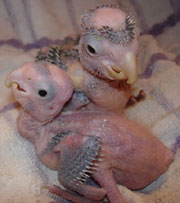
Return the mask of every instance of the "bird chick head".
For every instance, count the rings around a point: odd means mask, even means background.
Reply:
[[[96,9],[87,11],[81,18],[81,36],[79,48],[80,52],[80,59],[85,69],[94,74],[101,77],[106,78],[113,80],[127,80],[128,84],[133,84],[137,78],[137,68],[136,57],[138,49],[137,30],[135,26],[135,22],[133,17],[129,14],[122,10],[116,7],[112,6],[103,6]]]
[[[21,104],[25,111],[29,113],[34,119],[40,122],[45,123],[50,121],[59,113],[66,102],[68,101],[72,94],[73,88],[71,81],[65,72],[56,66],[51,64],[45,63],[25,63],[23,66],[9,73],[6,79],[6,86],[11,88],[13,94],[16,100]]]

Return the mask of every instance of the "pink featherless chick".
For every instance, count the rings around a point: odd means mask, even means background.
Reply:
[[[71,81],[67,74],[61,69],[54,65],[47,63],[26,63],[21,67],[9,73],[6,79],[6,85],[10,87],[15,98],[21,105],[22,109],[17,119],[17,125],[20,135],[24,137],[33,143],[38,157],[47,167],[58,171],[58,179],[65,189],[55,186],[46,186],[50,191],[70,201],[79,203],[84,202],[101,202],[106,195],[111,203],[124,203],[125,199],[118,189],[117,184],[123,185],[130,189],[136,190],[143,188],[155,180],[162,174],[166,172],[173,159],[173,155],[171,151],[147,129],[134,121],[128,119],[123,115],[119,116],[111,112],[103,111],[84,111],[86,110],[61,112],[64,105],[71,97],[73,90],[73,86]],[[98,187],[88,184],[89,177],[100,185]]]

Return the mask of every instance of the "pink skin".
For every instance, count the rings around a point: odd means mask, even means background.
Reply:
[[[115,80],[107,73],[107,68],[104,64],[104,63],[111,66],[122,66],[123,64],[125,54],[129,53],[133,53],[135,57],[136,56],[138,52],[138,32],[136,26],[135,28],[135,34],[134,38],[130,44],[128,45],[124,45],[113,43],[110,41],[106,39],[98,37],[97,38],[92,35],[89,35],[89,38],[88,42],[90,41],[90,46],[91,44],[93,48],[94,47],[98,54],[94,55],[88,53],[86,47],[85,49],[87,35],[85,35],[81,34],[80,45],[79,44],[80,58],[81,62],[85,68],[86,69],[95,74],[96,74],[95,69],[98,69],[101,73],[101,77],[107,78],[111,80]],[[124,25],[127,15],[125,12],[119,9],[109,8],[101,8],[97,10],[96,10],[93,16],[90,17],[89,23],[86,27],[92,27],[92,26],[98,29],[103,27],[104,26],[108,26],[116,30],[124,27]],[[126,69],[127,67],[121,70],[126,73]]]
[[[126,13],[122,11],[121,10],[121,13],[119,9],[109,8],[102,8],[104,9],[99,9],[96,11],[95,12],[95,18],[92,19],[93,23],[97,28],[101,28],[102,25],[108,26],[112,26],[113,28],[117,29],[122,25],[125,20],[126,16]]]
[[[25,137],[33,143],[35,147],[37,155],[46,166],[53,169],[58,170],[63,161],[67,159],[67,164],[71,164],[68,157],[73,157],[76,151],[82,148],[91,136],[97,136],[101,141],[101,148],[98,155],[103,155],[102,161],[96,160],[97,165],[92,174],[92,178],[97,181],[102,188],[96,188],[82,183],[77,186],[64,182],[64,174],[59,173],[59,181],[64,185],[70,184],[71,188],[83,196],[76,195],[70,191],[65,191],[56,186],[48,186],[47,188],[52,192],[58,194],[63,197],[74,202],[100,201],[107,193],[110,202],[117,203],[124,203],[125,201],[116,184],[121,184],[131,189],[140,189],[146,186],[159,177],[162,173],[166,172],[173,159],[173,153],[165,146],[145,128],[134,121],[128,120],[124,115],[119,116],[109,112],[101,111],[75,111],[60,113],[63,105],[62,100],[66,102],[72,93],[72,87],[71,82],[64,72],[54,65],[27,63],[22,67],[10,73],[6,80],[7,85],[11,85],[13,95],[23,107],[17,121],[18,129],[21,135]],[[63,131],[67,131],[70,130],[74,132],[66,137],[50,151],[46,151],[48,145],[51,141],[52,137]],[[56,94],[49,98],[43,98],[44,104],[40,109],[38,104],[42,102],[37,91],[37,81],[39,86],[44,87],[44,85],[51,87],[46,89],[50,94],[52,89]],[[38,66],[45,67],[51,74],[44,75],[38,71]],[[50,120],[47,112],[49,111],[50,117],[52,118],[52,111],[46,107],[53,105],[56,110],[54,114],[55,118]],[[30,109],[23,109],[30,100],[34,108]],[[41,115],[43,106],[47,113],[43,115],[43,120]],[[13,87],[12,83],[18,83],[18,89]],[[26,79],[31,77],[31,81]],[[59,113],[57,116],[57,110]]]
[[[131,77],[136,78],[137,76],[137,70],[134,70],[138,67],[131,66],[131,62],[128,66],[125,59],[127,54],[131,54],[136,57],[138,50],[138,34],[135,29],[135,36],[131,43],[127,45],[116,44],[106,39],[92,35],[85,35],[81,33],[80,43],[79,45],[80,61],[84,69],[93,74],[85,73],[84,74],[87,78],[83,84],[82,82],[81,88],[94,103],[98,106],[114,112],[120,112],[126,105],[129,99],[132,94],[131,88],[131,84],[127,84],[126,79],[118,79],[111,75],[108,71],[107,66],[120,68],[122,72]],[[109,26],[115,29],[119,29],[124,27],[125,20],[127,16],[125,12],[119,9],[109,8],[102,8],[95,11],[93,16],[90,17],[89,23],[86,27],[91,27],[100,28],[104,26]],[[88,44],[96,50],[96,54],[90,54],[87,48]],[[89,86],[92,87],[94,88],[89,88]]]
[[[59,111],[69,99],[72,94],[72,85],[66,73],[57,71],[53,68],[50,69],[49,66],[55,67],[53,65],[49,65],[33,64],[33,69],[31,63],[26,63],[24,66],[18,69],[12,74],[12,78],[11,83],[18,84],[18,88],[12,87],[12,91],[16,100],[21,104],[27,112],[31,112],[32,117],[41,122],[48,122],[52,120],[59,112]],[[45,90],[49,93],[45,97],[41,97],[37,94],[39,90]],[[58,96],[57,90],[62,92],[64,95],[62,98],[61,95]],[[54,84],[54,80],[59,81]],[[55,97],[60,97],[57,99],[52,99]],[[22,80],[18,80],[19,77]],[[66,80],[70,82],[68,84]],[[49,100],[52,102],[47,102]]]
[[[117,81],[98,79],[100,78],[95,77],[87,72],[84,71],[83,76],[84,74],[84,79],[82,83],[79,85],[79,89],[84,92],[85,92],[87,96],[96,106],[93,106],[93,108],[100,108],[108,110],[115,112],[119,112],[120,113],[127,103],[131,95],[132,95],[130,87],[125,81],[121,82]]]
[[[135,82],[137,75],[136,57],[138,50],[138,37],[137,28],[134,29],[134,38],[129,44],[113,43],[108,39],[90,34],[83,34],[83,26],[81,26],[79,49],[79,58],[75,58],[71,56],[73,49],[77,49],[77,42],[67,40],[59,47],[57,52],[54,51],[56,57],[50,57],[48,53],[50,49],[46,49],[40,54],[37,56],[43,55],[49,60],[54,62],[56,64],[59,60],[67,65],[67,73],[72,80],[75,90],[84,92],[90,101],[90,105],[86,106],[89,109],[99,108],[121,113],[124,109],[129,100],[133,94],[131,88],[131,83],[127,83],[128,78],[133,78],[133,82]],[[104,26],[109,26],[115,30],[124,29],[127,19],[128,14],[120,9],[110,8],[101,8],[96,10],[93,14],[89,16],[88,21],[86,26],[89,27],[101,28]],[[94,55],[88,52],[87,47],[89,43],[96,50],[96,54]],[[70,102],[71,106],[77,109],[81,107],[81,102],[79,106],[78,101],[74,100]],[[127,77],[127,78],[116,77],[121,70]],[[59,51],[69,53],[62,56],[57,55]],[[131,55],[130,59],[127,63],[127,56]],[[107,70],[113,71],[111,73]]]

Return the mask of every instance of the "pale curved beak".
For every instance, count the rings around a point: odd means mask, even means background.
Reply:
[[[127,52],[123,57],[121,61],[121,65],[109,66],[106,65],[107,71],[109,75],[112,79],[113,80],[127,80],[127,83],[131,85],[135,83],[137,79],[138,71],[137,61],[136,56],[131,52]]]
[[[16,70],[11,71],[7,76],[5,80],[5,84],[7,88],[10,88],[11,86],[16,84],[17,86],[18,84],[18,80],[19,82],[22,75],[22,73],[20,69],[16,69]]]
[[[13,87],[11,86],[14,84],[18,84],[14,82],[10,79],[9,74],[8,75],[5,80],[5,84],[7,88]]]
[[[7,88],[11,88],[11,89],[13,92],[14,93],[16,92],[17,94],[17,92],[21,94],[22,95],[26,94],[27,96],[27,91],[25,90],[23,86],[24,86],[21,80],[22,73],[21,69],[17,69],[13,71],[8,74],[5,80],[5,84]]]
[[[9,88],[18,89],[18,83],[14,82],[9,82],[7,83],[6,81],[6,87]]]

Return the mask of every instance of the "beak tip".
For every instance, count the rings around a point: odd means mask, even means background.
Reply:
[[[137,78],[132,79],[134,80],[128,80],[130,79],[127,80],[127,84],[132,85],[137,81]]]
[[[10,80],[9,82],[6,78],[5,82],[5,86],[8,88],[12,87],[11,86]]]

